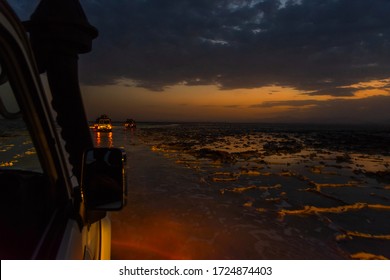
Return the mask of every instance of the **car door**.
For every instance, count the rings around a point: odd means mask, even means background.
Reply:
[[[2,101],[0,105],[0,154],[1,210],[0,253],[2,259],[63,259],[98,258],[105,257],[110,254],[101,255],[101,242],[104,237],[101,233],[103,224],[99,219],[93,224],[89,224],[81,217],[83,202],[80,197],[79,183],[72,173],[67,154],[53,117],[53,111],[43,87],[26,34],[21,23],[6,2],[0,0],[0,97]]]

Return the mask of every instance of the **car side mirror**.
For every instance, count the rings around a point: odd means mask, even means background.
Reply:
[[[127,186],[125,170],[126,156],[122,149],[114,148],[93,148],[85,151],[83,156],[81,192],[85,202],[87,210],[110,211],[120,210],[125,206],[127,197]]]

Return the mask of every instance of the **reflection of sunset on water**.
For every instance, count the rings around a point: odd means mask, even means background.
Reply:
[[[134,131],[128,131],[118,126],[110,133],[94,133],[96,145],[123,145],[127,152],[128,204],[122,211],[112,213],[112,259],[302,259],[389,258],[385,249],[388,245],[390,229],[384,222],[389,216],[389,191],[388,178],[390,157],[376,152],[387,152],[382,148],[387,139],[383,134],[372,134],[368,139],[363,132],[343,133],[298,126],[296,130],[279,131],[273,126],[260,126],[237,124],[209,124],[157,125],[143,124]],[[361,139],[355,151],[349,143],[350,139]],[[374,145],[370,139],[376,139]]]
[[[117,126],[112,133],[93,133],[96,146],[114,146],[123,145],[127,152],[128,204],[122,211],[112,213],[112,259],[348,259],[352,258],[371,259],[389,258],[385,249],[389,238],[389,228],[384,222],[389,216],[388,190],[387,177],[390,157],[385,147],[387,133],[372,134],[368,137],[365,131],[347,132],[322,130],[314,127],[300,127],[285,131],[277,126],[240,125],[182,124],[158,125],[142,124],[138,130],[129,131]],[[354,145],[356,139],[360,140],[356,151]]]
[[[335,253],[323,248],[318,252],[306,253],[316,246],[320,248],[324,245],[314,245],[307,241],[302,239],[295,240],[294,244],[289,244],[289,236],[280,237],[284,235],[282,227],[278,229],[272,222],[266,224],[264,218],[258,219],[248,213],[242,213],[242,208],[227,204],[220,204],[212,199],[203,197],[198,200],[184,196],[178,204],[173,205],[174,199],[163,196],[152,197],[148,207],[142,207],[141,203],[136,203],[139,207],[131,207],[120,213],[113,213],[112,259],[248,259],[261,259],[266,258],[275,259],[338,258]],[[182,196],[182,193],[175,196]]]
[[[112,249],[114,253],[113,259],[126,259],[130,256],[134,259],[192,259],[200,247],[189,244],[189,238],[191,235],[191,226],[176,222],[160,213],[156,213],[137,221],[133,220],[136,224],[123,227],[124,231],[113,232]]]

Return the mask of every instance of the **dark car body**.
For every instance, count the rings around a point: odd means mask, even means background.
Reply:
[[[44,78],[39,72],[34,54],[25,28],[6,1],[0,0],[0,101],[0,145],[10,149],[0,153],[0,216],[0,255],[1,259],[110,259],[111,233],[111,225],[108,211],[120,210],[125,204],[126,179],[124,173],[124,161],[123,151],[113,148],[89,148],[80,156],[81,176],[75,176],[74,169],[70,160],[66,140],[61,134],[61,128],[56,121],[55,110],[50,100],[50,90],[43,86]],[[87,169],[89,177],[98,175],[87,158],[97,151],[107,154],[115,154],[112,171],[121,176],[106,174],[115,180],[115,184],[107,183],[106,188],[116,187],[115,196],[111,204],[94,199],[90,194],[98,187],[84,180]],[[26,153],[12,155],[10,151],[24,145],[30,145]],[[109,189],[105,194],[114,195]],[[16,143],[17,139],[29,139]]]

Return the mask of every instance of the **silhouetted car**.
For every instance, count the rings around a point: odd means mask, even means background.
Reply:
[[[110,259],[111,241],[111,224],[107,211],[120,210],[126,203],[126,182],[124,170],[125,156],[122,150],[113,148],[87,148],[80,153],[80,157],[71,157],[79,136],[75,134],[71,146],[63,135],[63,131],[73,127],[60,127],[56,120],[53,106],[48,97],[50,92],[45,91],[32,48],[24,27],[10,7],[4,0],[0,0],[0,171],[1,224],[0,237],[0,259]],[[106,169],[96,168],[97,165],[107,165]],[[75,115],[81,122],[85,116]],[[98,176],[103,176],[105,180],[96,180]],[[89,127],[85,135],[89,135]]]
[[[136,127],[136,121],[135,123],[134,119],[127,119],[124,123],[124,128],[127,129],[135,129]]]

